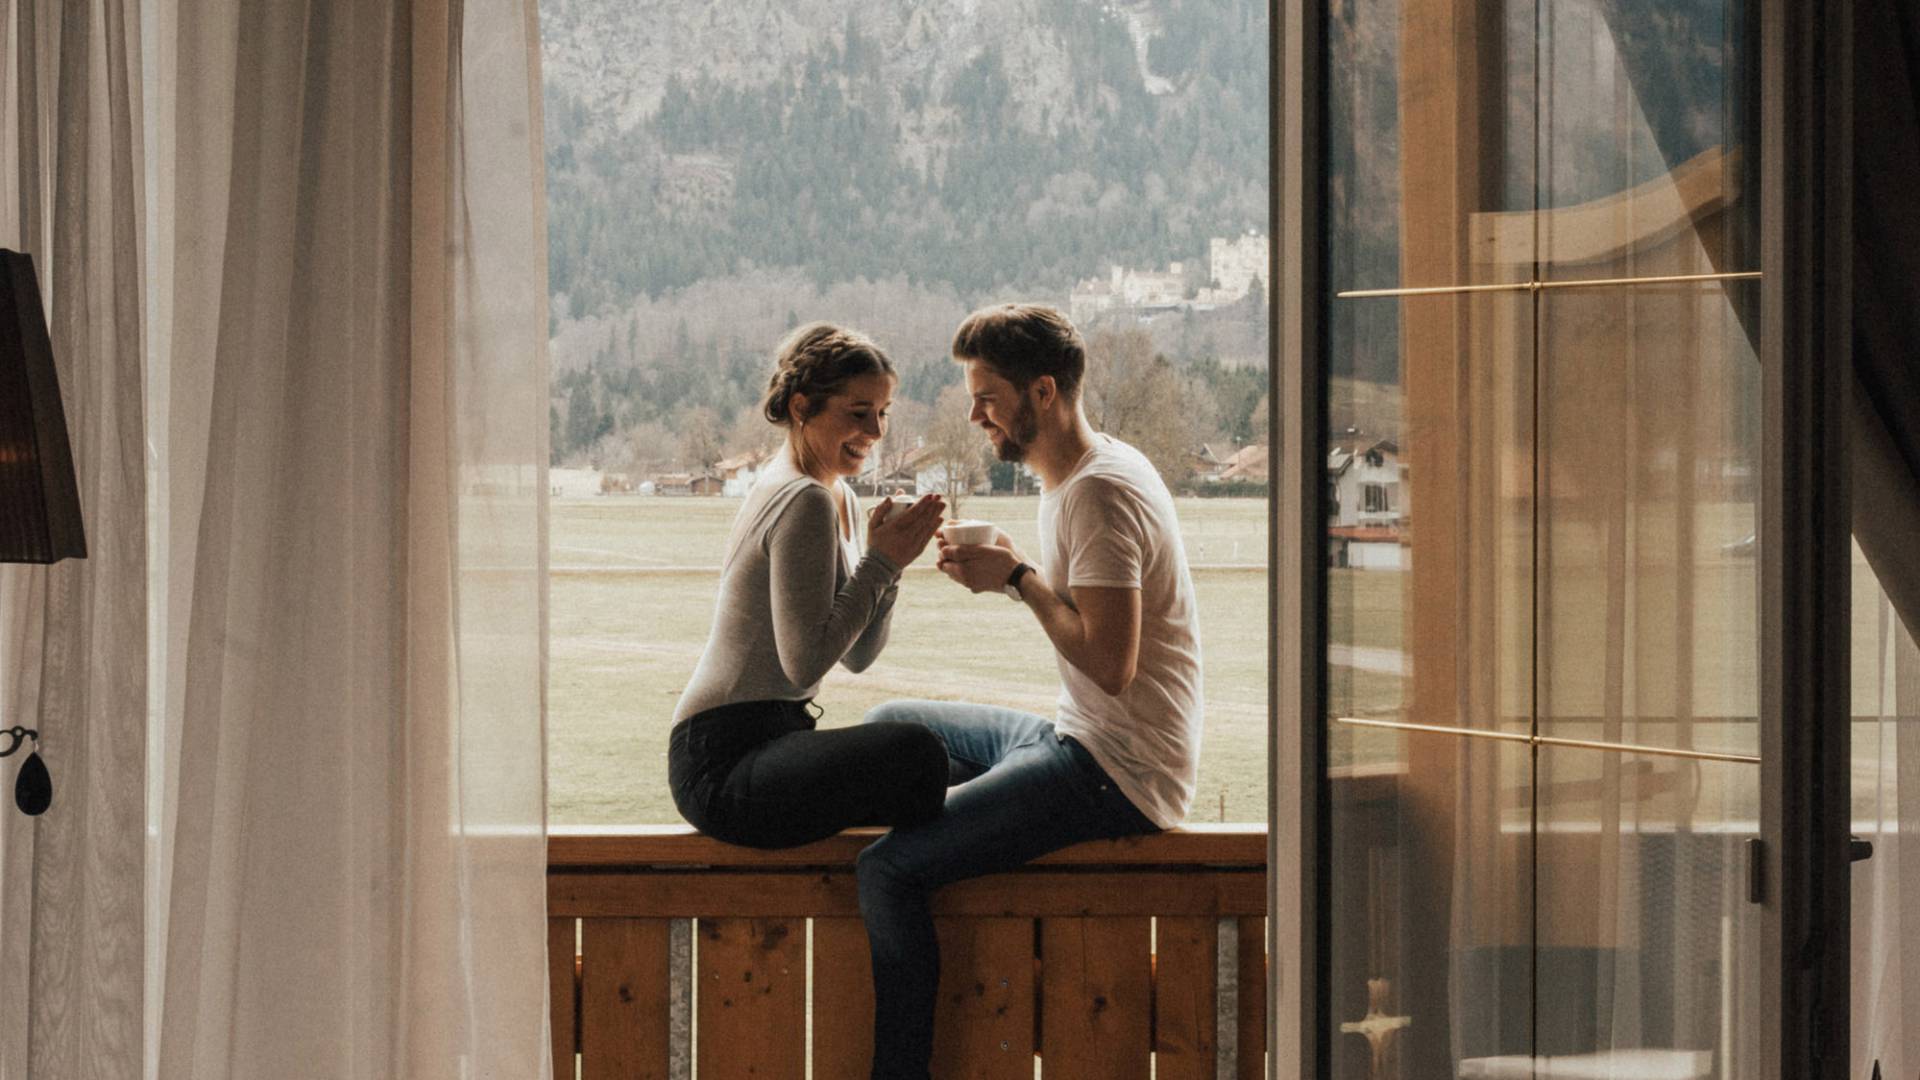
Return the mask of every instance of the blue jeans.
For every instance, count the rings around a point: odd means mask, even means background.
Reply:
[[[944,813],[926,823],[897,827],[862,852],[857,863],[858,895],[871,947],[876,1009],[872,1080],[928,1080],[939,975],[938,945],[928,903],[933,890],[959,880],[1014,869],[1046,853],[1082,842],[1158,831],[1076,740],[1057,734],[1051,719],[992,706],[926,701],[896,701],[869,711],[865,721],[921,724],[940,736],[948,751],[950,782]]]

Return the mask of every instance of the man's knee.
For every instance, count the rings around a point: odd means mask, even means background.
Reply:
[[[887,855],[886,838],[882,838],[859,852],[855,862],[856,883],[864,908],[872,897],[889,892],[900,886],[911,886],[911,876]]]
[[[911,701],[896,700],[882,703],[868,710],[863,719],[864,724],[889,723],[913,724],[918,727],[918,710],[914,707],[916,703]]]

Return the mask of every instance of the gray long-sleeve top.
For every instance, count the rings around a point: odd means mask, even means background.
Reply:
[[[850,542],[843,539],[831,490],[800,472],[787,452],[777,455],[749,493],[734,522],[723,567],[713,627],[704,651],[674,712],[675,721],[721,705],[753,700],[813,698],[823,677],[836,661],[857,672],[869,667],[885,645],[901,568],[876,551],[862,554],[859,528]],[[862,521],[853,491],[838,480],[855,524]]]

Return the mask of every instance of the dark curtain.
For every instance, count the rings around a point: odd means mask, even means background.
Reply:
[[[1853,463],[1853,525],[1855,537],[1908,632],[1920,635],[1920,450],[1920,246],[1920,200],[1914,189],[1920,174],[1920,4],[1881,1],[1855,4],[1855,161],[1854,392],[1850,415],[1849,446]],[[1658,107],[1662,95],[1697,81],[1703,56],[1674,48],[1669,23],[1724,22],[1728,35],[1739,33],[1740,6],[1715,0],[1652,3],[1648,0],[1600,0],[1629,79],[1646,98],[1649,125],[1667,167],[1684,161],[1703,149],[1699,127],[1672,121],[1681,113]],[[1740,154],[1743,194],[1729,210],[1735,235],[1756,237],[1756,201],[1759,155],[1748,137],[1757,104],[1755,73],[1745,71],[1726,81],[1740,94],[1729,130],[1714,133]],[[1757,267],[1757,249],[1736,243],[1727,250],[1753,265],[1718,267],[1730,271]],[[1752,336],[1758,312],[1747,305],[1736,305]]]
[[[1920,201],[1914,186],[1920,175],[1920,4],[1877,2],[1856,5],[1855,165],[1854,392],[1849,439],[1853,457],[1854,534],[1909,632],[1920,636],[1920,521],[1920,321]]]

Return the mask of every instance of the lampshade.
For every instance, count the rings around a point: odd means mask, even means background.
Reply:
[[[75,474],[50,340],[33,263],[28,255],[0,248],[0,563],[53,563],[68,557],[85,558],[86,552]]]

